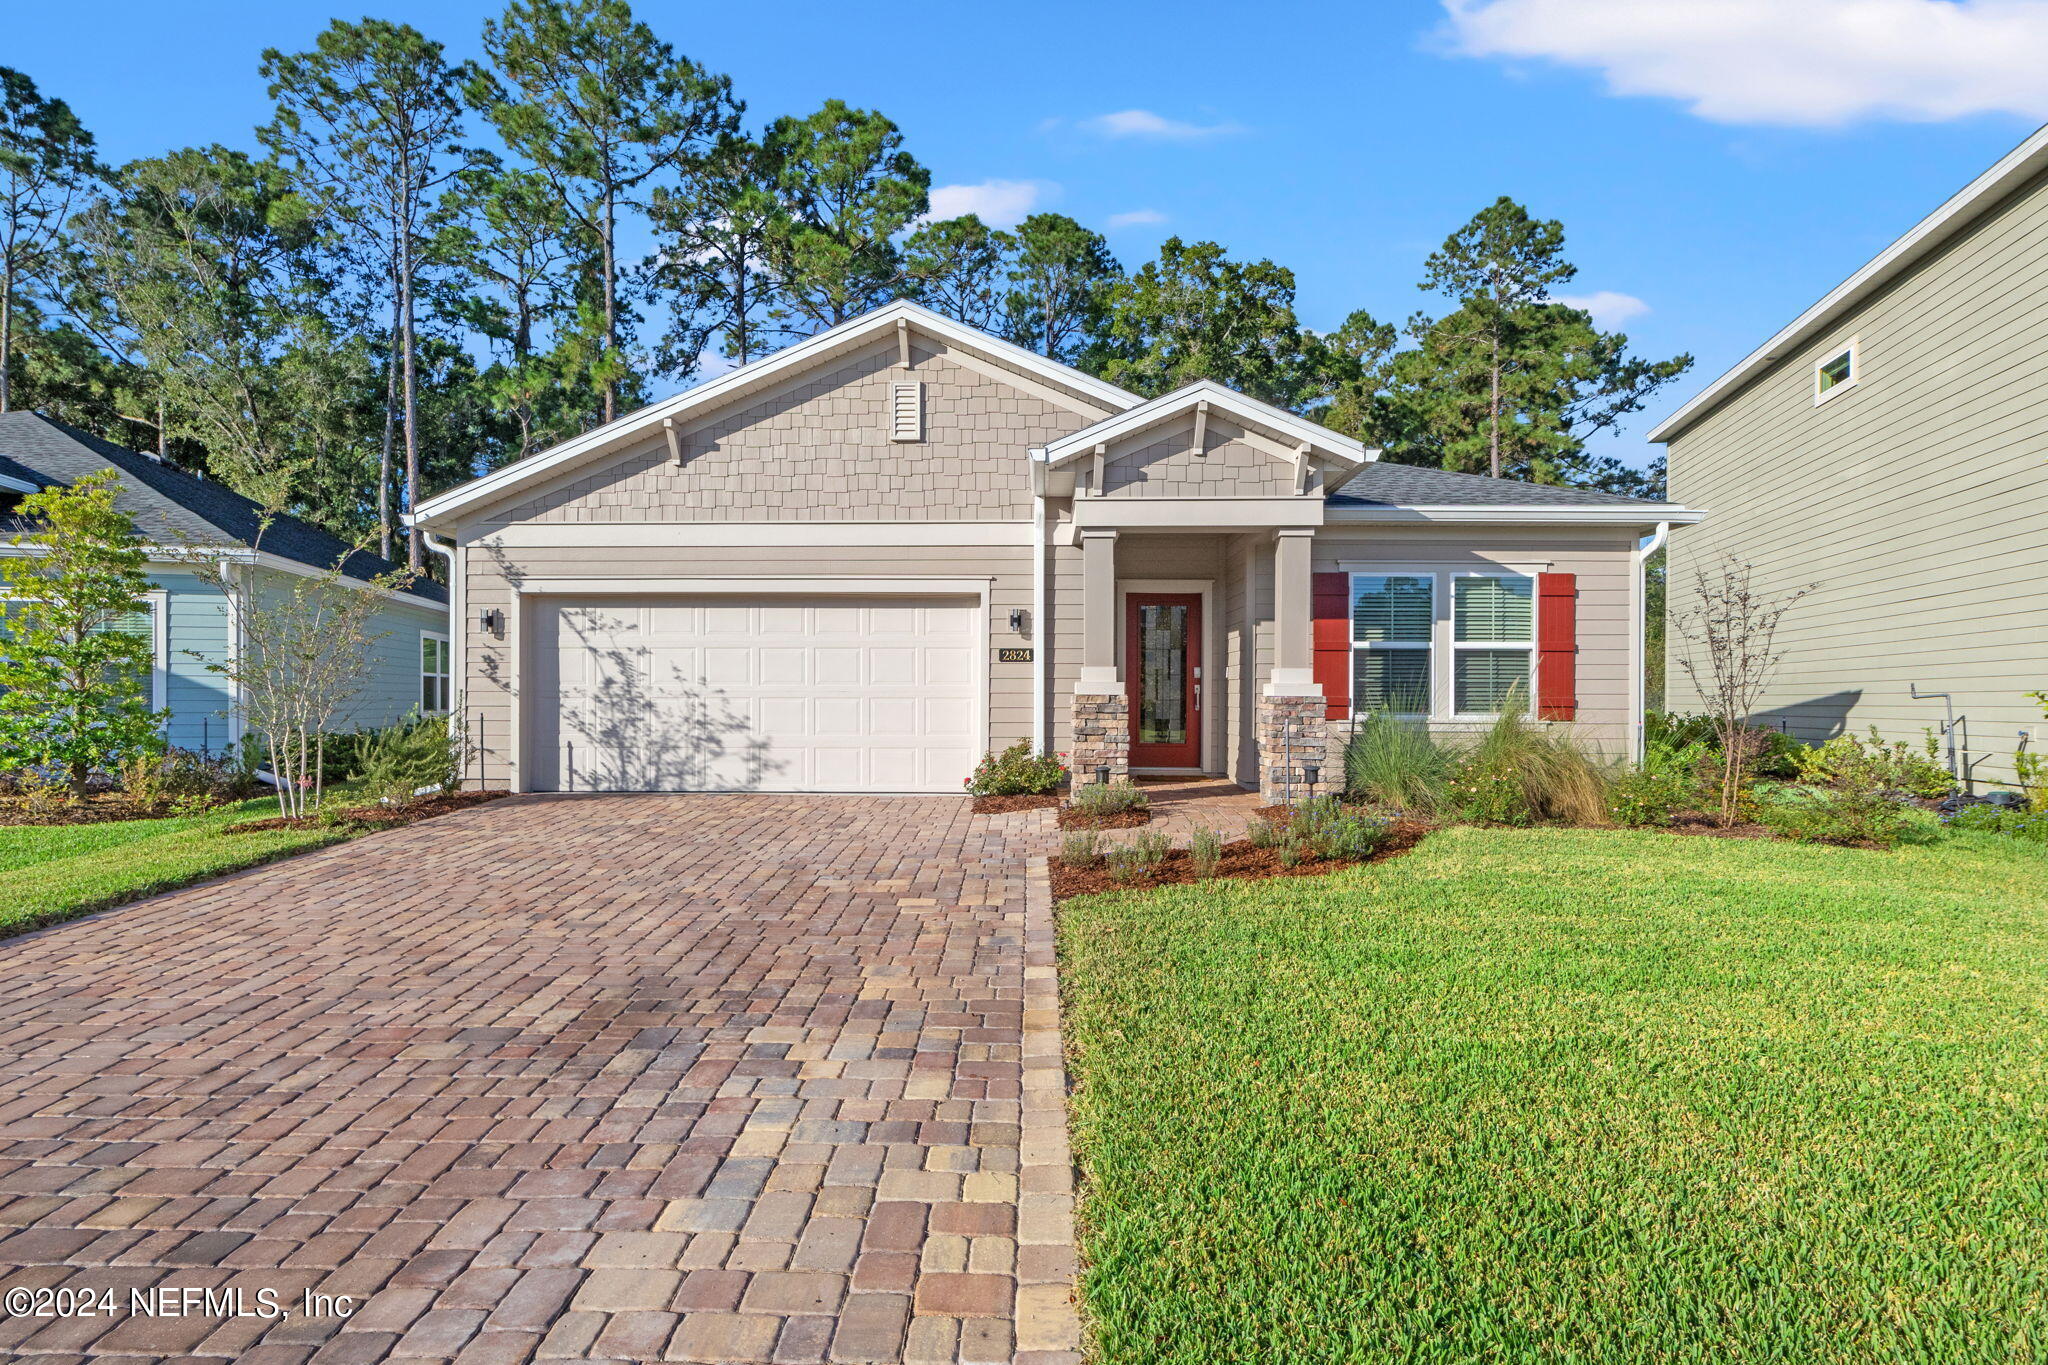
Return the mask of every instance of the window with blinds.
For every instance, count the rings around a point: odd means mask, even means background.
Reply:
[[[890,389],[890,438],[898,442],[919,442],[923,440],[922,412],[923,381],[892,382]]]
[[[1406,575],[1353,575],[1351,611],[1353,647],[1352,702],[1354,713],[1428,714],[1432,709],[1432,642],[1435,612],[1435,583],[1433,574]]]
[[[1531,662],[1534,645],[1534,579],[1527,576],[1458,575],[1452,584],[1453,672],[1452,685],[1454,710],[1461,715],[1493,715],[1512,708],[1526,709],[1530,703]]]

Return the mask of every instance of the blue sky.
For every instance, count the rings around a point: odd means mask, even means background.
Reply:
[[[1694,353],[1697,368],[1608,447],[1632,461],[1648,455],[1641,433],[2029,133],[2048,113],[2048,0],[1425,0],[1370,3],[944,5],[903,11],[803,0],[778,5],[704,6],[643,0],[636,10],[680,50],[731,76],[756,121],[839,97],[889,114],[945,192],[942,209],[981,208],[992,218],[1052,207],[1106,232],[1127,265],[1146,259],[1167,234],[1218,240],[1238,257],[1268,257],[1297,271],[1304,321],[1328,328],[1355,307],[1397,321],[1427,302],[1414,286],[1425,254],[1475,210],[1503,193],[1564,222],[1580,276],[1569,294],[1598,297],[1645,354]],[[166,6],[74,0],[10,13],[0,57],[76,108],[114,161],[212,140],[247,146],[269,107],[256,67],[263,47],[303,48],[337,10],[331,4],[190,0]],[[416,25],[460,56],[476,55],[479,23],[502,6],[461,0],[402,0],[369,11]]]

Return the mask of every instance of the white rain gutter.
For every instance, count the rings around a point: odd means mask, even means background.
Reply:
[[[1666,544],[1672,523],[1661,520],[1647,542],[1639,546],[1632,556],[1632,588],[1634,599],[1634,628],[1632,648],[1636,663],[1632,671],[1630,694],[1631,699],[1630,748],[1632,761],[1640,763],[1644,755],[1644,715],[1646,707],[1647,621],[1646,560]],[[1667,577],[1667,614],[1668,610],[1668,581]]]
[[[1033,744],[1035,753],[1044,754],[1049,748],[1047,723],[1049,652],[1046,613],[1048,587],[1046,565],[1046,451],[1041,447],[1027,452],[1032,463],[1033,507],[1033,600],[1031,626],[1034,664],[1032,674],[1033,698]]]

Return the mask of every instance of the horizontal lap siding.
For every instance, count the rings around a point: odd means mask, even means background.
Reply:
[[[511,643],[481,631],[475,624],[485,610],[495,608],[513,620],[517,583],[553,577],[615,581],[620,592],[660,592],[663,579],[746,579],[752,577],[920,577],[990,579],[989,702],[988,724],[991,742],[997,748],[1031,736],[1032,663],[997,662],[999,649],[1036,643],[1010,630],[1009,612],[1033,608],[1030,551],[1027,546],[914,548],[887,547],[775,548],[692,547],[594,547],[487,550],[465,546],[467,605],[466,709],[480,746],[483,780],[496,786],[511,779]]]
[[[2023,693],[2048,685],[2048,315],[2038,303],[2048,291],[2048,182],[2037,181],[1989,213],[1949,245],[1684,432],[1669,446],[1672,495],[1712,513],[1703,524],[1673,532],[1672,608],[1683,610],[1697,576],[1731,557],[1754,565],[1757,582],[1770,594],[1816,584],[1779,626],[1781,662],[1763,699],[1760,718],[1812,740],[1876,725],[1890,737],[1914,739],[1944,718],[1942,701],[1913,699],[1911,688],[1954,692],[1956,710],[1966,717],[1976,778],[2006,782],[2022,729],[2048,743],[2048,723]],[[1856,385],[1817,407],[1812,402],[1812,367],[1837,352],[1856,337],[1860,372]],[[1669,671],[1671,705],[1684,711],[1704,705],[1682,666],[1687,641],[1674,630]]]
[[[151,575],[156,585],[167,593],[167,704],[172,714],[166,736],[174,747],[216,754],[227,751],[232,732],[230,681],[211,667],[228,661],[229,617],[226,600],[217,589],[190,573],[168,572]]]
[[[1313,568],[1328,572],[1345,565],[1484,567],[1490,564],[1540,565],[1545,571],[1577,575],[1577,714],[1570,729],[1588,742],[1616,755],[1627,751],[1632,723],[1634,655],[1633,554],[1638,539],[1633,531],[1495,529],[1483,527],[1330,527],[1316,537]]]

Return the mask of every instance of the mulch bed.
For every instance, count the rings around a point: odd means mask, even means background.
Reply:
[[[1662,828],[1667,833],[1738,839],[1777,839],[1782,838],[1775,830],[1756,822],[1739,823],[1723,827],[1713,815],[1695,813],[1674,816],[1672,823]]]
[[[1060,806],[1060,798],[1056,792],[1032,795],[977,796],[973,798],[972,813],[978,815],[1003,814],[1053,808]]]
[[[0,826],[63,826],[92,824],[162,817],[169,812],[159,807],[142,806],[117,796],[88,797],[84,804],[76,805],[61,801],[38,810],[19,799],[0,800]]]
[[[1091,815],[1066,807],[1061,807],[1057,821],[1058,827],[1063,830],[1132,828],[1148,824],[1151,819],[1149,809],[1140,809],[1117,812],[1105,815]]]
[[[1171,849],[1162,861],[1135,878],[1118,880],[1103,866],[1070,866],[1060,857],[1049,858],[1051,888],[1055,899],[1112,891],[1145,889],[1159,886],[1228,879],[1257,879],[1317,876],[1396,857],[1415,847],[1432,828],[1421,821],[1403,820],[1393,824],[1389,838],[1370,858],[1360,861],[1306,858],[1289,868],[1281,865],[1276,848],[1258,848],[1246,840],[1224,844],[1218,870],[1208,878],[1196,874],[1187,850]]]
[[[440,793],[397,807],[373,805],[346,808],[310,817],[271,817],[227,826],[222,832],[231,834],[286,829],[300,829],[339,824],[369,829],[396,828],[440,815],[471,808],[509,795],[502,791],[464,791],[453,793]]]

